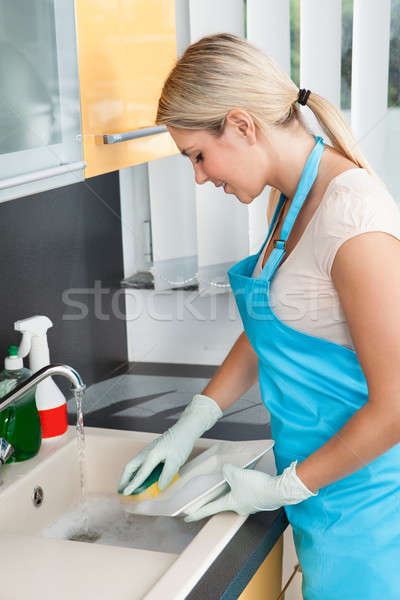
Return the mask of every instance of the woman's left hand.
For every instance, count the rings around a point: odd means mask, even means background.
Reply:
[[[296,460],[278,476],[271,476],[260,471],[237,467],[227,463],[223,467],[223,474],[231,489],[228,493],[214,501],[207,503],[184,518],[185,522],[196,521],[222,511],[234,511],[242,515],[246,515],[265,510],[275,510],[285,505],[296,504],[312,496],[316,496],[319,492],[313,493],[304,485],[296,474]]]

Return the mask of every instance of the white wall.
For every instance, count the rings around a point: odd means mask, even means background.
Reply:
[[[242,324],[232,294],[206,295],[197,292],[175,291],[134,290],[130,289],[126,291],[126,302],[128,337],[128,353],[129,361],[219,365],[222,362],[231,346],[243,330]]]
[[[153,236],[153,251],[154,261],[174,259],[189,256],[197,255],[197,238],[195,196],[193,182],[193,169],[189,160],[185,160],[179,155],[175,155],[152,161],[148,164],[151,218]]]

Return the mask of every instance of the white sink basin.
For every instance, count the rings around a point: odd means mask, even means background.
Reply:
[[[186,524],[183,520],[164,517],[135,516],[122,512],[116,491],[122,470],[126,462],[159,434],[85,427],[86,441],[87,476],[86,491],[89,507],[105,502],[105,506],[121,512],[118,526],[122,535],[97,543],[45,537],[44,531],[79,504],[81,496],[79,463],[75,427],[70,427],[62,440],[44,441],[38,455],[28,461],[3,466],[1,472],[4,483],[0,487],[0,542],[2,549],[0,573],[1,597],[11,600],[28,597],[32,600],[68,600],[72,599],[99,600],[104,598],[162,600],[168,599],[183,600],[247,518],[232,512],[221,513],[201,522]],[[256,467],[275,474],[275,466],[272,452],[268,452]],[[199,439],[190,458],[194,457],[218,440]],[[32,499],[34,489],[40,486],[43,491],[43,501],[40,506],[35,506]],[[125,532],[124,516],[130,521],[132,535]]]

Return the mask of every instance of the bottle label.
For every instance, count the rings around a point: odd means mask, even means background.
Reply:
[[[67,413],[67,404],[65,403],[60,406],[51,409],[39,410],[42,432],[42,438],[49,438],[64,434],[67,430],[68,426]]]

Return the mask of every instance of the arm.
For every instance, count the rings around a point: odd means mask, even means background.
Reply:
[[[309,489],[315,490],[341,479],[365,466],[400,441],[400,317],[399,313],[400,299],[400,243],[395,237],[383,232],[368,232],[351,238],[340,247],[336,255],[331,273],[343,307],[359,361],[368,385],[368,400],[331,439],[296,467],[297,475]]]
[[[157,438],[129,461],[122,472],[118,492],[129,496],[146,478],[160,462],[164,461],[165,465],[158,481],[159,489],[164,490],[169,484],[176,473],[189,456],[195,442],[205,431],[211,428],[222,415],[222,411],[235,401],[254,384],[258,376],[258,358],[251,346],[244,331],[236,341],[223,363],[203,392],[204,396],[196,394],[193,399],[184,410],[177,422],[161,436]]]
[[[209,396],[219,405],[222,411],[239,399],[251,387],[255,384],[258,379],[258,357],[251,345],[245,332],[243,332],[238,338],[224,361],[208,384],[201,393]]]

